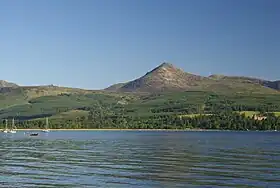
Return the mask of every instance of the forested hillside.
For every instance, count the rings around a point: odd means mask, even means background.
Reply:
[[[245,77],[231,77],[216,75],[205,77],[187,73],[171,64],[165,63],[150,71],[142,77],[131,82],[118,84],[103,90],[87,90],[75,88],[58,87],[53,85],[45,86],[21,86],[11,83],[0,88],[0,117],[2,120],[15,118],[19,127],[31,128],[43,126],[44,117],[49,117],[52,128],[143,128],[185,128],[189,127],[227,129],[276,129],[279,123],[278,117],[280,110],[280,97],[278,89],[272,87],[274,82]],[[253,115],[258,116],[266,116],[265,120],[261,121],[253,119]]]

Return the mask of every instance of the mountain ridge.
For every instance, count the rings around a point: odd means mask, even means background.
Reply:
[[[245,81],[249,81],[253,83],[259,84],[272,89],[279,90],[280,90],[280,80],[276,80],[274,81],[262,79],[254,77],[244,76],[234,76],[218,75],[210,75],[209,77],[216,79],[237,79]]]
[[[228,89],[234,89],[237,83],[236,88],[240,90],[246,90],[246,88],[252,88],[252,92],[255,88],[259,90],[271,89],[276,91],[280,91],[280,81],[270,81],[252,77],[240,76],[212,75],[207,77],[193,74],[176,67],[173,64],[164,62],[155,68],[148,72],[142,76],[136,79],[125,83],[116,84],[104,89],[117,92],[147,92],[170,91],[176,91],[199,90],[219,90],[219,88]]]
[[[152,115],[159,112],[166,113],[172,110],[182,113],[190,113],[200,105],[210,107],[219,103],[221,110],[225,104],[235,106],[234,108],[241,110],[255,110],[265,105],[274,110],[280,104],[279,99],[279,90],[280,82],[270,81],[255,78],[219,75],[211,75],[207,77],[189,73],[169,63],[162,63],[162,64],[147,72],[140,77],[129,82],[116,84],[102,90],[91,90],[50,85],[32,86],[0,87],[0,119],[17,117],[19,119],[33,119],[61,114],[71,112],[71,116],[75,119],[77,117],[73,111],[82,111],[83,114],[87,114],[90,109],[99,109],[101,105],[118,113],[125,113],[137,114]],[[14,85],[3,85],[4,86],[16,86]]]
[[[123,91],[127,92],[136,91],[146,92],[153,91],[164,91],[169,90],[176,91],[191,87],[193,85],[195,85],[195,82],[203,79],[207,79],[207,78],[197,75],[185,72],[183,70],[176,67],[172,64],[164,62],[141,77],[132,81],[126,83],[121,87],[118,88],[118,91]]]
[[[53,90],[67,90],[67,92],[77,92],[78,90],[82,91],[102,91],[125,92],[150,92],[173,91],[202,90],[219,90],[219,88],[225,89],[230,87],[230,89],[234,89],[234,84],[238,84],[243,87],[235,87],[240,90],[246,90],[246,86],[252,86],[256,87],[257,85],[277,91],[280,91],[280,80],[271,81],[254,77],[244,76],[231,76],[219,74],[215,74],[208,76],[203,76],[194,74],[187,72],[180,68],[178,68],[172,64],[167,62],[163,62],[163,63],[147,72],[140,77],[136,79],[123,83],[117,83],[110,86],[104,89],[97,90],[93,90],[78,88],[71,88],[61,87],[52,85],[24,86],[20,86],[15,83],[9,82],[4,80],[0,80],[0,87],[2,92],[10,90],[6,88],[25,88],[26,90],[29,88],[35,90],[34,88],[37,88],[37,90],[47,88],[48,91]],[[257,89],[263,89],[262,87]],[[60,93],[59,91],[54,93]]]
[[[20,86],[14,83],[10,82],[9,82],[5,80],[0,80],[0,88],[9,87],[18,87]]]

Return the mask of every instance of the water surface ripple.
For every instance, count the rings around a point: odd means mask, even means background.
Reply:
[[[231,187],[280,187],[280,132],[175,132],[153,131],[54,131],[49,133],[42,133],[37,137],[30,137],[21,132],[12,135],[0,133],[0,187],[103,187]]]

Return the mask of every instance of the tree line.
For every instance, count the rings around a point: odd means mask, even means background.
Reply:
[[[147,116],[128,115],[125,113],[109,111],[105,109],[91,109],[88,116],[77,117],[74,119],[70,119],[50,120],[49,124],[49,128],[56,129],[103,129],[101,128],[112,129],[208,129],[231,130],[280,130],[280,117],[278,117],[273,114],[266,114],[267,118],[264,120],[256,120],[253,118],[247,117],[243,114],[232,111],[222,111],[209,115],[202,114],[194,117],[183,117],[176,113],[170,114],[154,114]],[[32,120],[16,122],[17,128],[28,128],[41,129],[45,127],[45,119],[40,120]],[[1,127],[4,128],[5,124],[3,120]]]

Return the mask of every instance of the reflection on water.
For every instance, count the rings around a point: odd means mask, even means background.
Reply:
[[[280,187],[280,133],[274,132],[183,132],[103,131],[55,131],[47,134],[43,133],[37,137],[28,137],[22,131],[12,135],[0,133],[0,187]]]

